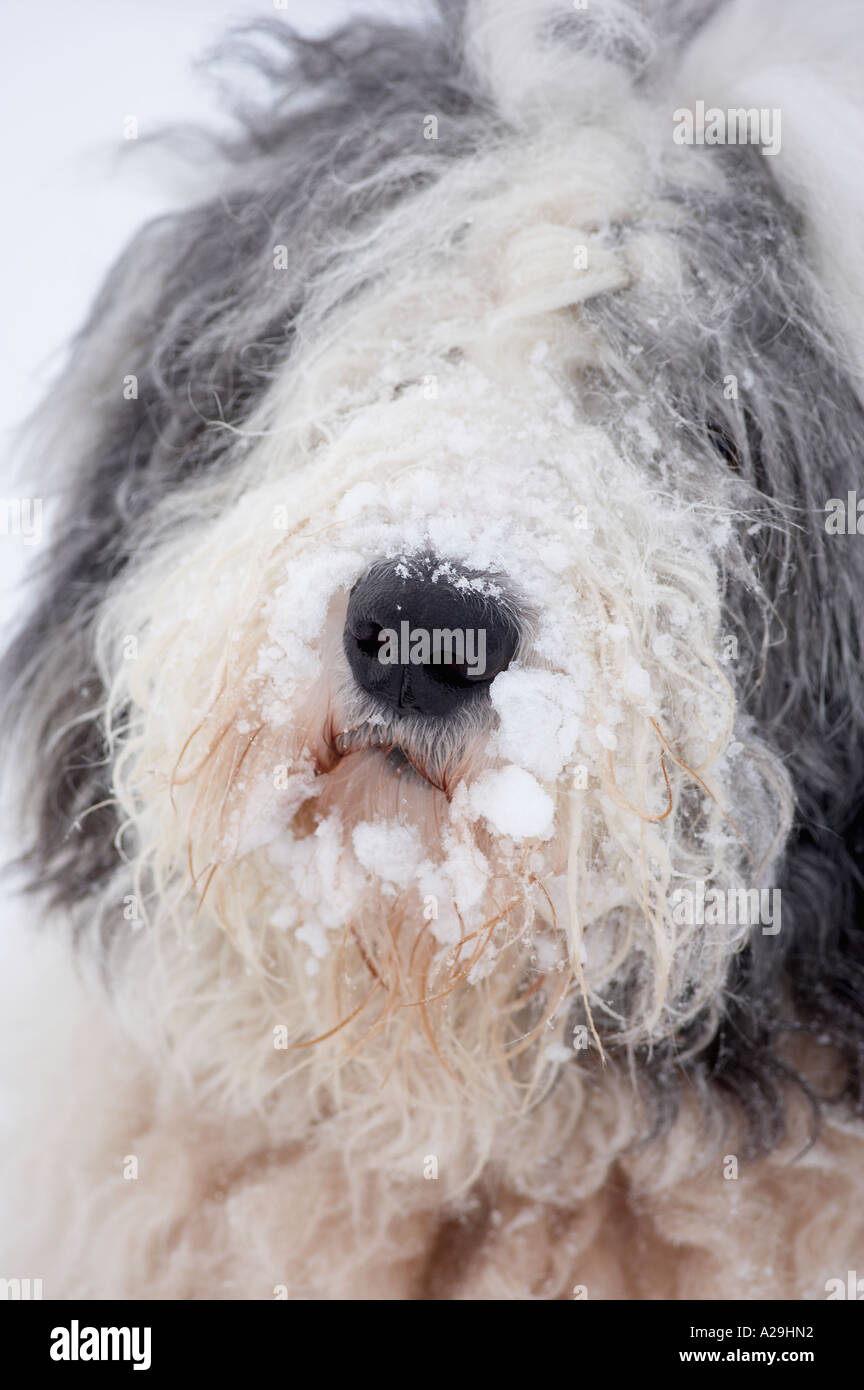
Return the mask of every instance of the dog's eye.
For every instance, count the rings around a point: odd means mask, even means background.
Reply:
[[[741,460],[736,443],[723,426],[716,421],[710,419],[706,424],[706,431],[709,442],[715,451],[719,455],[730,470],[736,473],[741,473]]]

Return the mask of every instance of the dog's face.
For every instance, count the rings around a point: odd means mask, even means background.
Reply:
[[[334,1053],[373,1037],[395,1053],[414,1029],[456,1076],[541,1037],[544,1076],[589,1041],[651,1042],[690,1022],[714,996],[748,924],[674,922],[674,891],[703,882],[722,887],[765,883],[784,823],[784,774],[736,723],[735,697],[723,653],[720,566],[739,565],[731,484],[699,474],[691,450],[653,430],[650,403],[605,410],[593,372],[604,348],[584,313],[590,299],[631,285],[659,305],[681,272],[627,143],[590,132],[529,158],[515,144],[474,169],[470,191],[451,208],[440,187],[410,211],[417,221],[447,217],[446,250],[385,274],[330,322],[324,338],[282,370],[249,426],[246,457],[210,498],[206,486],[165,505],[170,535],[119,592],[103,617],[102,650],[111,708],[126,722],[115,753],[116,787],[157,887],[159,927],[230,940],[244,963],[293,995],[294,1044],[323,1037]]]
[[[690,920],[675,911],[676,894],[707,884],[719,891],[773,886],[790,820],[792,755],[776,728],[784,706],[800,733],[820,699],[794,671],[800,650],[770,655],[794,541],[783,507],[808,505],[802,455],[825,441],[810,405],[820,351],[799,324],[806,293],[783,207],[757,150],[711,161],[660,136],[640,102],[621,109],[615,82],[602,120],[542,104],[513,128],[488,120],[430,67],[420,75],[442,114],[440,135],[426,139],[414,74],[391,74],[379,126],[350,131],[342,98],[315,112],[320,149],[301,149],[309,115],[301,109],[279,133],[250,136],[249,159],[220,201],[187,215],[180,249],[159,228],[125,267],[83,347],[79,372],[107,413],[87,501],[99,537],[91,586],[61,621],[71,649],[99,653],[65,695],[66,763],[83,726],[105,748],[120,830],[98,818],[80,821],[103,918],[147,926],[129,939],[201,1026],[176,1028],[236,1084],[243,1067],[270,1085],[292,1067],[312,1065],[327,1086],[340,1066],[362,1087],[380,1088],[398,1063],[418,1097],[447,1078],[510,1096],[511,1083],[542,1091],[560,1070],[610,1048],[684,1047],[714,1031],[732,961],[753,934],[747,919]],[[73,537],[57,586],[84,589],[88,549]],[[97,804],[97,783],[78,777],[67,798],[76,815]],[[815,800],[831,781],[799,736]],[[359,45],[347,80],[362,92],[372,54]],[[410,69],[417,47],[408,46],[376,60]],[[117,360],[137,388],[117,407]],[[825,390],[852,399],[834,372]]]

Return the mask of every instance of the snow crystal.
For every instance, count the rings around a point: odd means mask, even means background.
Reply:
[[[496,745],[503,758],[546,781],[554,781],[571,758],[580,729],[579,718],[583,704],[583,696],[570,677],[546,671],[511,668],[498,675],[490,687],[491,700],[499,718]]]
[[[308,945],[316,959],[321,960],[328,954],[329,944],[324,930],[318,923],[310,922],[296,930],[296,937]]]
[[[352,837],[355,855],[362,866],[383,880],[400,885],[405,885],[411,881],[420,860],[420,844],[417,830],[389,822],[361,822],[355,827]]]
[[[656,706],[649,676],[643,667],[632,660],[627,663],[624,673],[624,689],[634,700],[641,713],[648,714],[654,713]]]
[[[488,886],[489,870],[487,861],[471,837],[462,837],[449,828],[444,832],[443,841],[446,855],[444,866],[450,885],[450,895],[464,913],[482,902]]]
[[[532,775],[520,767],[510,765],[486,772],[472,784],[469,792],[470,806],[475,817],[483,817],[497,833],[517,839],[530,838],[548,839],[554,831],[554,802]]]

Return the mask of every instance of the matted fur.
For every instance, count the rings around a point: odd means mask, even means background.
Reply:
[[[147,227],[109,279],[36,446],[68,501],[57,517],[41,605],[11,653],[9,713],[34,817],[30,864],[79,941],[80,982],[53,943],[39,948],[39,1007],[68,1013],[68,1061],[23,1099],[19,1132],[70,1155],[38,1217],[13,1223],[8,1259],[44,1269],[48,1294],[253,1297],[567,1297],[580,1284],[594,1297],[817,1297],[862,1256],[860,1126],[864,954],[860,936],[860,538],[826,533],[824,505],[856,486],[864,416],[853,314],[863,270],[847,240],[829,269],[811,191],[806,124],[790,105],[791,152],[774,160],[751,148],[677,148],[671,112],[692,94],[727,105],[708,55],[748,29],[747,6],[591,4],[585,12],[493,0],[439,9],[414,28],[357,21],[325,41],[303,41],[276,24],[247,40],[275,95],[214,158],[214,200]],[[431,552],[446,584],[463,571],[519,625],[517,661],[493,683],[490,703],[440,729],[385,715],[355,688],[340,644],[349,590],[382,557],[409,567]],[[702,883],[721,890],[780,888],[783,928],[676,921],[673,892]],[[33,1143],[17,1140],[5,1186],[34,1165]],[[835,34],[864,48],[848,5],[835,4]],[[108,1003],[86,979],[92,962],[108,981]],[[758,53],[741,76],[761,97]],[[508,786],[530,810],[508,822]],[[122,1156],[137,1158],[140,1177],[123,1184]],[[67,1066],[82,1081],[70,1108]]]

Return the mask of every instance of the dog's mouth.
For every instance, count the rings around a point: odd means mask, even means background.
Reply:
[[[393,777],[409,782],[423,783],[436,791],[442,792],[449,800],[451,793],[446,776],[442,776],[441,782],[437,780],[437,772],[426,763],[418,761],[409,755],[404,748],[397,746],[373,745],[369,748],[383,759],[386,767]]]
[[[460,777],[466,754],[466,748],[450,738],[445,749],[442,738],[423,739],[398,728],[398,721],[388,721],[386,726],[368,721],[348,729],[336,730],[331,719],[324,730],[322,751],[316,759],[316,769],[320,776],[329,774],[346,761],[364,755],[372,755],[381,760],[393,780],[402,779],[405,783],[424,784],[450,799],[453,788]]]

